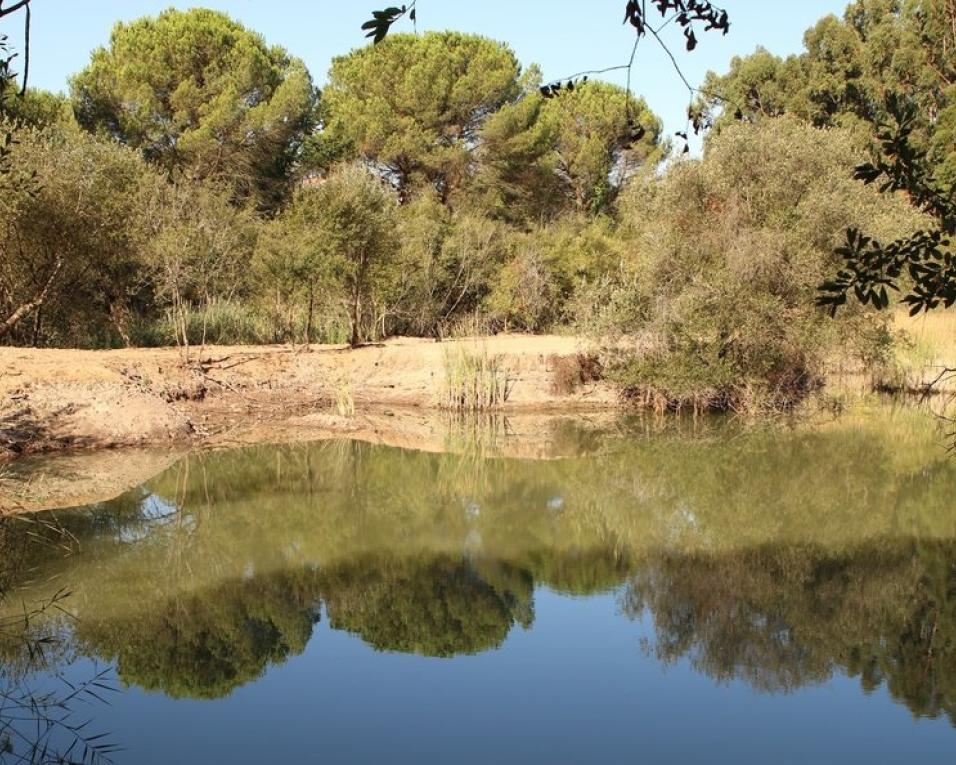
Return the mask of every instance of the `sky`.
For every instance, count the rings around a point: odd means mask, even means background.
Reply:
[[[331,59],[365,43],[360,25],[370,17],[370,11],[394,4],[392,0],[86,0],[33,0],[30,86],[66,92],[70,76],[85,66],[93,49],[107,44],[113,23],[155,14],[168,7],[187,8],[199,5],[223,11],[305,61],[318,85],[323,84]],[[418,30],[455,30],[480,34],[507,42],[523,64],[538,63],[546,80],[626,63],[633,40],[633,29],[622,25],[624,0],[418,0]],[[801,51],[804,31],[827,13],[841,14],[848,0],[723,0],[732,21],[730,35],[704,34],[696,51],[685,54],[678,29],[672,29],[668,38],[690,83],[701,83],[707,70],[726,71],[732,56],[751,53],[759,44],[780,56]],[[651,39],[643,40],[638,51],[632,88],[662,117],[669,132],[684,128],[689,94],[666,57]],[[19,49],[22,38],[18,21],[6,20],[4,30]],[[624,85],[623,74],[610,74],[604,78]],[[397,29],[411,29],[405,21]]]

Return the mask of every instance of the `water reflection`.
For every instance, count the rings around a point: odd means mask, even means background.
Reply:
[[[41,601],[54,587],[69,586],[71,620],[62,619],[72,652],[113,664],[122,682],[176,698],[221,699],[305,650],[320,619],[378,650],[447,658],[497,650],[516,629],[534,629],[536,594],[543,588],[578,597],[615,591],[623,620],[652,616],[653,636],[645,651],[666,664],[689,659],[696,671],[721,682],[740,680],[763,692],[793,691],[843,674],[857,678],[865,693],[883,685],[916,715],[956,717],[956,466],[945,454],[930,423],[906,411],[793,429],[742,429],[718,422],[695,434],[585,431],[586,456],[550,461],[495,459],[479,453],[430,454],[345,441],[246,449],[191,456],[149,483],[114,500],[57,516],[76,542],[67,558],[22,537],[15,545],[34,574],[8,583],[22,601]]]

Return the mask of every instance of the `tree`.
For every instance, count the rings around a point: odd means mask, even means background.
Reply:
[[[747,59],[736,59],[727,76],[708,75],[704,108],[720,123],[730,116],[724,105],[734,102],[746,104],[737,115],[753,119],[788,112],[820,126],[842,125],[854,128],[858,144],[869,147],[873,157],[856,168],[855,177],[890,194],[903,194],[927,216],[919,231],[888,242],[871,229],[849,228],[839,249],[840,266],[821,283],[817,302],[834,312],[850,298],[885,309],[890,305],[890,292],[901,292],[901,301],[915,313],[956,304],[956,262],[951,244],[956,228],[956,5],[950,0],[857,0],[849,5],[842,20],[830,15],[816,24],[805,36],[806,52],[783,61],[759,50]]]
[[[449,32],[394,36],[380,45],[363,48],[333,60],[328,85],[323,92],[325,120],[322,140],[348,145],[352,153],[385,175],[406,200],[415,186],[432,186],[445,202],[468,176],[479,130],[489,115],[519,95],[520,67],[513,53],[505,45],[478,36]]]
[[[157,16],[114,26],[109,47],[94,50],[89,66],[71,80],[71,93],[78,121],[87,129],[104,133],[138,150],[172,176],[227,184],[237,199],[251,199],[261,209],[274,209],[286,192],[300,147],[314,124],[317,92],[303,63],[280,48],[267,46],[262,38],[221,13],[204,9],[181,11],[170,9]]]
[[[391,287],[395,283],[398,245],[395,237],[397,200],[381,181],[362,168],[354,165],[341,168],[310,193],[310,216],[314,213],[314,236],[329,270],[332,286],[349,318],[350,328],[350,344],[355,348],[368,337],[380,319]]]
[[[855,129],[864,145],[880,148],[875,136],[881,125],[894,121],[889,102],[894,99],[913,104],[910,139],[915,149],[924,151],[937,179],[944,183],[956,182],[956,144],[952,127],[956,124],[956,94],[952,86],[956,79],[956,8],[950,0],[856,0],[848,6],[842,19],[829,15],[810,28],[804,36],[805,52],[783,60],[759,48],[753,55],[733,60],[730,72],[721,76],[708,73],[699,106],[720,124],[737,115],[752,119],[789,113],[820,126],[841,126]]]
[[[600,211],[607,207],[625,179],[645,164],[653,164],[664,156],[660,144],[662,124],[643,100],[635,98],[619,87],[602,82],[588,82],[561,96],[546,99],[541,118],[553,128],[556,170],[576,211]],[[641,126],[636,132],[635,124]]]
[[[41,128],[59,123],[75,123],[71,102],[65,96],[40,89],[29,88],[24,91],[20,97],[10,99],[8,107],[9,117],[19,125]]]
[[[129,339],[126,319],[133,308],[143,308],[144,295],[144,197],[163,182],[134,152],[67,126],[44,130],[20,129],[10,151],[14,166],[32,168],[35,176],[31,185],[17,184],[0,198],[0,311],[0,336],[34,344],[48,338],[63,344],[107,332],[110,328],[125,340]],[[24,330],[26,320],[32,318],[32,326]]]
[[[817,285],[835,264],[834,250],[847,227],[864,223],[890,237],[915,231],[922,222],[905,200],[889,200],[853,181],[851,174],[856,148],[849,132],[816,129],[790,116],[728,128],[709,140],[703,160],[680,162],[661,179],[649,175],[631,186],[622,205],[621,217],[630,254],[611,294],[592,298],[596,313],[622,317],[621,329],[637,335],[635,356],[621,366],[621,382],[672,405],[733,407],[788,406],[816,383],[826,354],[839,344],[862,338],[866,325],[860,311],[838,330],[823,319],[813,304]]]
[[[312,341],[316,304],[321,286],[329,283],[331,263],[322,241],[321,227],[325,197],[308,186],[298,190],[279,216],[265,225],[259,238],[255,260],[257,269],[263,276],[270,290],[275,292],[277,315],[288,314],[286,331],[291,339],[295,339],[295,308],[304,296],[306,304],[306,315],[303,340],[307,345]]]
[[[182,181],[172,184],[162,184],[149,202],[148,223],[150,228],[146,251],[157,297],[171,306],[176,327],[177,342],[181,344],[187,361],[192,340],[189,323],[191,313],[196,310],[200,316],[199,343],[205,345],[209,306],[217,299],[229,299],[238,293],[245,284],[256,240],[255,219],[249,210],[233,207],[228,191],[210,185]]]
[[[552,218],[569,210],[597,212],[607,208],[626,179],[643,165],[662,159],[661,123],[642,100],[629,95],[623,88],[594,81],[582,83],[555,97],[542,95],[536,88],[518,101],[504,106],[489,118],[481,132],[480,161],[475,186],[479,199],[495,214],[511,221],[538,221]]]
[[[592,285],[614,276],[624,254],[619,233],[610,217],[571,214],[549,223],[532,227],[528,231],[514,232],[507,238],[506,261],[492,275],[490,293],[484,303],[497,326],[535,332],[573,323],[577,313],[584,315],[594,308],[586,303],[593,294]]]

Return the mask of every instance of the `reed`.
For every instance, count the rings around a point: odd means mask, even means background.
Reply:
[[[508,399],[508,372],[501,355],[490,354],[483,348],[475,352],[465,348],[459,348],[451,351],[446,351],[444,357],[444,381],[440,396],[439,406],[444,409],[456,411],[473,412],[492,410],[498,408]]]

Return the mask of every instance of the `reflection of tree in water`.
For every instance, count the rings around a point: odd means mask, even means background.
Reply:
[[[515,624],[528,628],[533,622],[534,573],[518,565],[498,560],[440,555],[405,558],[387,555],[370,557],[320,571],[313,568],[241,579],[208,591],[182,594],[159,605],[154,604],[131,617],[83,618],[75,627],[75,642],[80,651],[114,663],[121,681],[178,698],[218,698],[263,675],[269,665],[280,664],[305,649],[324,601],[332,628],[353,632],[375,649],[441,657],[478,653],[499,647]],[[568,561],[549,560],[545,553],[536,557],[546,572],[561,572],[562,579],[553,583],[585,593],[584,582],[592,580],[596,554],[575,555]],[[609,583],[600,578],[600,590]]]
[[[319,618],[317,582],[315,571],[260,576],[228,583],[211,592],[189,593],[139,612],[134,618],[84,619],[77,624],[76,639],[85,651],[115,663],[118,675],[125,683],[164,693],[175,698],[219,698],[227,695],[240,686],[262,676],[269,665],[279,664],[303,651]]]
[[[810,547],[772,547],[726,555],[663,555],[646,564],[632,580],[624,597],[625,612],[635,617],[647,609],[653,615],[656,632],[654,652],[665,663],[688,658],[696,669],[720,681],[740,679],[763,691],[788,691],[824,681],[839,671],[859,678],[867,693],[884,683],[893,697],[907,705],[914,715],[936,717],[943,714],[956,723],[956,544],[940,543],[922,545],[888,543],[836,555]]]
[[[427,561],[379,560],[362,561],[337,568],[325,574],[325,597],[331,627],[355,633],[377,650],[399,651],[439,657],[476,653],[500,646],[516,621],[530,620],[531,583],[523,577],[517,577],[525,586],[517,592],[509,586],[517,578],[504,576],[497,583],[494,576],[485,578],[477,568],[460,559],[437,557]]]
[[[278,664],[303,651],[319,618],[321,600],[325,601],[333,628],[354,632],[375,648],[440,656],[479,652],[500,645],[515,621],[529,626],[531,583],[520,576],[501,576],[491,585],[476,568],[461,560],[436,558],[415,561],[373,559],[320,573],[313,569],[237,581],[214,590],[185,595],[138,613],[135,618],[83,619],[75,629],[80,649],[116,664],[119,677],[126,683],[163,692],[172,697],[218,698],[261,676],[270,664]],[[519,594],[510,589],[516,578],[525,586]]]

